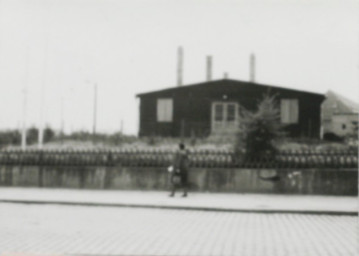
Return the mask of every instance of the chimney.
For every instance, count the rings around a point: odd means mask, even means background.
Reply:
[[[224,79],[228,79],[228,73],[226,71],[224,74]]]
[[[206,61],[207,65],[206,68],[207,73],[206,74],[206,79],[207,81],[211,81],[212,79],[212,56],[207,56]]]
[[[178,47],[177,56],[177,86],[182,86],[183,78],[183,49],[180,45],[180,47]]]
[[[250,59],[250,82],[254,83],[255,81],[255,55],[252,53],[251,52]]]

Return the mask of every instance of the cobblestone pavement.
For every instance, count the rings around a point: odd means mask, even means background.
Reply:
[[[26,205],[1,203],[0,208],[0,255],[8,253],[69,254],[126,255],[190,255],[197,256],[204,255],[279,256],[283,255],[290,256],[319,256],[358,255],[357,243],[358,239],[358,217],[344,216],[284,214],[234,213],[195,211],[148,209],[39,205]]]

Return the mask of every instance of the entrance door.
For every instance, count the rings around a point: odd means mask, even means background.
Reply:
[[[239,119],[239,107],[238,103],[232,102],[213,102],[212,105],[212,122],[211,129],[212,133],[233,133],[237,131]]]

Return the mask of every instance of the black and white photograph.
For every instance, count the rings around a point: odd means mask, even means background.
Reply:
[[[359,256],[358,178],[359,82],[359,0],[0,0],[0,256],[322,256]]]

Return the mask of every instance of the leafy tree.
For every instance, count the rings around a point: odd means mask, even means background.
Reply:
[[[44,131],[44,142],[48,142],[54,139],[55,135],[55,133],[50,127],[46,127]]]
[[[34,127],[30,127],[27,131],[27,143],[31,145],[32,144],[37,143],[39,134],[39,132],[38,128]],[[44,130],[44,142],[48,142],[54,139],[55,137],[55,133],[50,127],[46,127]]]
[[[27,130],[27,143],[31,145],[32,144],[36,143],[38,139],[38,129],[34,127],[32,127]]]
[[[241,126],[238,133],[237,142],[235,146],[237,152],[245,150],[245,156],[247,159],[254,160],[258,158],[273,156],[276,152],[274,145],[273,147],[274,140],[280,137],[282,126],[280,123],[280,111],[276,103],[275,96],[269,96],[267,93],[257,105],[257,110],[253,111],[243,110],[241,114]]]
[[[359,126],[358,121],[352,121],[353,129],[352,136],[356,138],[358,137]]]
[[[346,136],[345,140],[348,144],[352,146],[354,145],[358,145],[359,135],[359,128],[358,121],[351,121],[352,125],[351,127],[352,129],[348,135]]]
[[[15,145],[20,143],[21,139],[21,135],[19,131],[17,130],[9,130],[5,131],[1,131],[0,134],[0,146]]]

